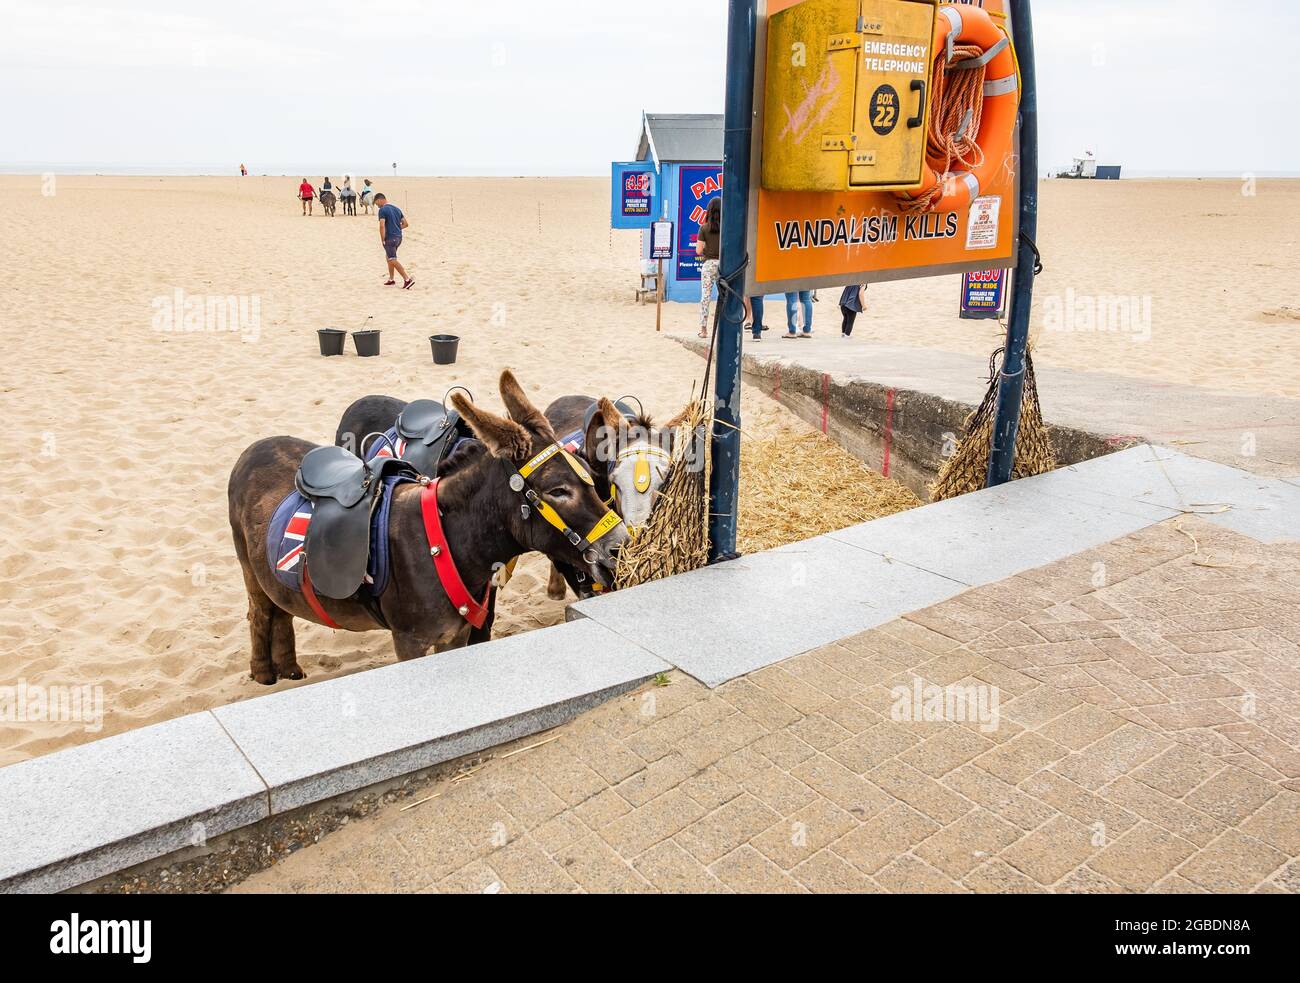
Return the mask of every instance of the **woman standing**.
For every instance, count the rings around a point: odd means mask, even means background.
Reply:
[[[705,220],[701,223],[696,245],[697,256],[702,260],[701,273],[701,305],[699,338],[709,338],[709,324],[710,302],[719,277],[720,238],[721,222],[721,197],[715,197],[709,202]]]
[[[851,284],[844,288],[840,301],[840,306],[843,317],[842,328],[842,337],[848,339],[851,335],[857,314],[865,312],[867,284]]]

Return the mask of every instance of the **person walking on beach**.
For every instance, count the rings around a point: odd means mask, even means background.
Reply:
[[[247,170],[244,164],[241,163],[240,168],[241,177],[247,177]]]
[[[403,232],[409,225],[400,209],[387,202],[385,194],[379,193],[374,195],[374,202],[378,207],[379,235],[386,254],[389,279],[383,285],[396,285],[395,274],[401,274],[403,281],[403,289],[410,289],[414,282],[397,258],[397,252],[402,242]]]
[[[796,318],[798,310],[802,305],[803,319],[803,328],[802,337],[811,337],[813,317],[811,291],[785,292],[788,331],[784,337],[788,339],[799,337]]]
[[[857,314],[865,312],[867,284],[851,284],[844,288],[840,301],[840,308],[843,316],[842,329],[842,338],[850,338]]]
[[[700,227],[696,245],[697,256],[702,260],[701,277],[700,327],[699,337],[708,338],[710,302],[719,278],[720,238],[721,224],[721,197],[716,197],[709,201],[706,216]]]
[[[301,213],[305,216],[312,214],[313,201],[315,196],[315,190],[304,176],[299,188],[299,196],[302,202],[303,212]]]

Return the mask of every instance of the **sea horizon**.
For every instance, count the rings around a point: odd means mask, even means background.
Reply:
[[[22,161],[0,164],[0,175],[15,176],[54,174],[64,176],[213,177],[239,176],[239,164],[187,163],[178,164],[101,162],[57,162]],[[608,166],[576,165],[521,169],[472,165],[419,165],[403,166],[399,164],[396,177],[504,177],[519,178],[608,177]],[[361,164],[356,166],[314,163],[306,164],[249,166],[249,177],[313,177],[321,175],[388,176],[393,174],[392,165]],[[1126,168],[1122,171],[1122,179],[1212,179],[1235,180],[1251,177],[1259,179],[1300,179],[1300,170],[1230,171]],[[1043,176],[1054,175],[1065,168],[1046,168]]]

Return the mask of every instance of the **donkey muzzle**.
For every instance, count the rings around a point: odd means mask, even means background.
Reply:
[[[618,556],[628,539],[628,533],[624,524],[621,522],[581,552],[583,563],[595,582],[601,585],[604,591],[614,590],[615,573],[617,566]]]

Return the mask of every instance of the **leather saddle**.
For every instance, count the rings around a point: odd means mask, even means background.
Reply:
[[[371,518],[381,499],[386,478],[397,476],[418,480],[419,474],[408,462],[390,457],[377,457],[366,463],[341,446],[321,446],[307,453],[302,460],[295,479],[296,489],[313,503],[313,514],[303,546],[313,588],[319,594],[335,599],[350,598],[364,583],[370,554]]]
[[[431,477],[437,476],[440,462],[456,444],[458,438],[467,434],[462,433],[461,416],[453,410],[449,410],[440,402],[428,399],[420,399],[407,404],[398,417],[395,426],[398,436],[407,442],[402,458],[409,463],[421,474]]]

